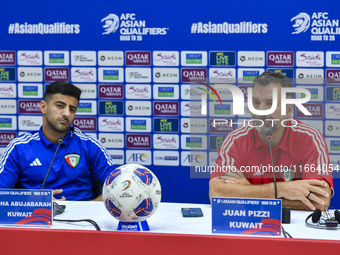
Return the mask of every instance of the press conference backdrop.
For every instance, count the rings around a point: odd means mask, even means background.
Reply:
[[[217,129],[211,128],[211,120],[223,114],[237,121],[250,117],[249,110],[246,116],[233,116],[231,94],[222,89],[218,90],[223,100],[223,106],[215,106],[212,100],[208,98],[209,113],[212,118],[194,118],[190,113],[200,112],[200,99],[203,92],[190,84],[190,80],[205,81],[209,78],[223,78],[227,82],[235,82],[242,90],[246,90],[254,77],[267,70],[281,72],[291,78],[295,86],[302,86],[310,90],[312,98],[306,106],[313,116],[305,116],[295,109],[294,116],[320,130],[326,138],[333,167],[340,163],[340,31],[339,16],[340,1],[304,1],[300,0],[279,2],[267,1],[109,1],[19,1],[3,1],[0,28],[0,155],[11,140],[25,131],[37,130],[43,121],[38,107],[46,85],[55,80],[71,81],[83,91],[74,125],[97,138],[107,148],[117,164],[138,163],[148,167],[159,177],[163,191],[163,201],[208,203],[208,179],[190,174],[189,165],[197,163],[213,166],[217,150],[225,135],[234,128]],[[340,207],[337,191],[331,205]],[[335,185],[340,187],[340,182],[335,178]]]

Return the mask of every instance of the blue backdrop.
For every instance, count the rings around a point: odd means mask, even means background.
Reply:
[[[212,58],[211,51],[235,53],[235,59],[230,58],[228,64],[221,64],[217,67],[234,72],[234,78],[241,78],[238,72],[240,68],[245,68],[249,71],[260,68],[265,70],[271,68],[287,70],[293,69],[292,78],[302,78],[298,75],[315,75],[323,79],[328,75],[327,69],[332,69],[333,76],[340,73],[340,37],[339,12],[340,2],[327,0],[323,1],[313,1],[291,0],[282,2],[268,1],[159,1],[32,1],[2,1],[2,13],[0,17],[0,53],[4,57],[0,65],[2,93],[0,95],[1,109],[0,118],[7,119],[12,116],[17,122],[17,128],[9,128],[4,124],[0,128],[1,135],[23,132],[25,128],[19,127],[29,120],[39,122],[34,111],[26,112],[17,103],[15,112],[8,111],[4,107],[13,103],[4,100],[29,100],[39,100],[43,95],[21,96],[20,83],[30,85],[34,91],[34,84],[44,86],[54,79],[48,77],[45,68],[57,68],[59,72],[66,68],[71,82],[82,84],[95,85],[96,95],[82,100],[95,102],[97,112],[86,115],[87,104],[83,104],[85,118],[81,121],[96,120],[95,128],[86,130],[102,141],[112,152],[118,161],[143,163],[144,157],[149,157],[151,162],[148,166],[158,177],[162,185],[163,194],[162,201],[208,203],[208,179],[204,178],[198,179],[190,178],[189,166],[185,166],[183,152],[188,152],[181,143],[181,138],[184,134],[182,126],[182,109],[177,109],[177,115],[166,114],[154,115],[153,102],[163,101],[152,94],[148,99],[130,99],[124,94],[111,100],[99,95],[99,84],[123,85],[126,91],[128,86],[170,84],[165,90],[173,91],[170,87],[179,89],[178,98],[163,100],[165,102],[179,101],[179,108],[184,100],[183,78],[181,68],[206,68],[209,74],[209,68],[215,68],[216,63],[209,62]],[[324,95],[316,102],[323,105],[321,115],[305,119],[320,121],[315,125],[322,126],[322,132],[334,149],[331,153],[331,162],[339,164],[339,115],[330,115],[330,125],[326,114],[327,104],[334,104],[340,112],[339,99],[333,98],[327,101]],[[134,117],[138,120],[151,119],[151,130],[126,132],[127,126],[112,137],[108,131],[98,129],[102,121],[101,117],[116,121],[126,122],[126,117]],[[155,139],[154,135],[175,135],[177,140],[174,148],[157,150],[161,154],[173,156],[174,165],[170,166],[160,156],[158,165],[154,165]],[[154,119],[179,119],[178,131],[167,133],[154,131]],[[267,52],[292,52],[295,59],[291,65],[281,64],[276,65],[267,60]],[[160,66],[156,66],[155,51],[176,51],[178,63],[171,66],[164,63]],[[240,51],[250,55],[256,52],[262,52],[264,57],[264,65],[255,62],[247,66],[242,65]],[[101,111],[96,101],[110,101],[114,104],[124,103],[123,114]],[[135,107],[151,100],[151,115],[129,114],[129,104],[126,100],[132,100],[131,106]],[[19,61],[19,56],[26,51],[41,52],[42,63],[32,66],[25,60]],[[320,86],[316,93],[326,95],[326,87],[330,87],[330,93],[335,92],[340,82],[334,78],[327,83],[311,84],[310,88]],[[107,52],[122,52],[123,62],[115,62],[109,67],[102,64],[101,56],[108,58]],[[127,141],[126,134],[140,134],[139,139],[152,139],[142,145],[130,144],[129,155],[126,151]],[[76,69],[85,72],[97,71],[96,80],[76,80]],[[310,54],[315,51],[314,60],[306,65],[298,66],[297,60],[301,54]],[[136,57],[150,56],[150,61],[127,60],[127,54],[131,51],[143,52]],[[177,72],[178,82],[166,78],[160,83],[156,80],[158,71],[162,75],[168,71],[167,76]],[[7,97],[4,92],[6,85],[14,84],[17,88],[14,96]],[[94,52],[96,63],[87,65],[85,61],[91,61],[90,55],[81,62],[82,55],[88,51]],[[30,72],[34,76],[39,70],[33,68],[43,68],[41,80],[27,77]],[[336,193],[331,205],[340,207],[340,198]],[[6,52],[17,54],[14,62],[4,56]],[[109,139],[118,139],[124,145],[109,145]],[[155,68],[175,68],[176,70],[152,70]],[[185,50],[197,55],[181,55]],[[340,186],[338,179],[334,179],[335,185]],[[151,68],[145,75],[143,68]],[[294,33],[298,28],[306,30]],[[334,131],[327,130],[331,124]],[[8,78],[15,73],[15,79]],[[4,141],[0,148],[5,149]]]

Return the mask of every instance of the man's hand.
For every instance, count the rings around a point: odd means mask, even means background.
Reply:
[[[278,198],[284,198],[288,200],[298,200],[307,206],[310,210],[315,210],[315,206],[311,203],[314,202],[318,205],[324,206],[325,204],[329,205],[330,193],[331,192],[327,182],[322,180],[309,179],[311,180],[300,180],[285,182],[277,182],[278,188]],[[309,195],[310,191],[312,193]]]
[[[103,201],[102,196],[103,195],[99,195],[98,197],[93,200],[90,201]]]
[[[231,172],[226,173],[220,177],[222,178],[220,179],[225,180],[226,183],[234,183],[246,185],[251,185],[251,184],[244,176],[242,172],[237,169],[235,170],[237,171]]]
[[[61,189],[56,189],[58,190],[53,190],[53,200],[62,201],[66,201],[66,199],[63,195],[62,197],[63,198],[59,199],[54,198],[55,195],[60,194],[64,191]]]

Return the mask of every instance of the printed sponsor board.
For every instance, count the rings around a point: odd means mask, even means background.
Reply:
[[[151,132],[151,118],[140,118],[128,117],[124,120],[126,120],[126,131],[129,132]]]
[[[98,69],[98,78],[99,82],[124,82],[124,72],[123,68],[113,68],[105,67],[101,67],[99,68]]]
[[[147,165],[151,165],[152,163],[152,152],[148,150],[126,150],[126,163],[129,164],[136,164]]]
[[[68,66],[69,64],[69,51],[44,51],[44,64],[47,66]]]
[[[156,132],[171,133],[175,132],[175,133],[179,132],[179,119],[171,118],[155,118],[153,119],[154,123],[153,131]]]
[[[124,105],[123,107],[124,102],[122,101],[99,101],[99,114],[102,115],[123,115],[124,113]]]
[[[17,128],[17,118],[16,116],[0,115],[0,130],[16,130]]]
[[[71,70],[71,81],[74,82],[81,82],[79,83],[86,82],[92,82],[92,83],[97,81],[97,69],[95,68],[77,67],[72,67]],[[99,70],[100,72],[100,67]]]
[[[179,164],[179,152],[177,151],[154,151],[153,154],[154,157],[152,158],[154,159],[153,163],[154,165],[173,166],[178,166]]]
[[[207,52],[205,51],[182,51],[181,54],[181,65],[184,66],[206,66],[207,64]]]
[[[156,66],[178,66],[179,64],[179,52],[177,51],[153,51],[153,65]]]
[[[126,99],[151,99],[151,85],[147,84],[128,84],[126,85],[125,86],[125,95]]]
[[[179,98],[179,86],[177,85],[162,85],[154,84],[153,87],[153,97],[154,99],[173,100],[178,100]]]
[[[19,83],[18,86],[18,97],[21,98],[42,98],[43,96],[43,89],[42,84],[36,83]]]
[[[115,150],[109,149],[107,150],[109,154],[117,166],[118,165],[123,165],[125,163],[124,152],[123,150]]]
[[[178,135],[170,134],[172,135],[166,134],[154,134],[153,137],[153,148],[158,149],[179,149],[179,137]]]
[[[7,100],[1,99],[0,102],[0,109],[2,114],[15,114],[17,113],[16,104],[16,100]]]
[[[18,104],[19,108],[19,114],[42,114],[40,110],[40,101],[42,100],[31,100],[21,99],[23,100],[19,100]]]
[[[18,65],[27,66],[41,66],[43,63],[43,56],[42,51],[18,51],[17,57],[18,61]]]
[[[179,81],[179,69],[177,68],[153,68],[153,81],[156,83],[178,83]]]
[[[78,106],[76,115],[96,115],[97,113],[97,102],[94,100],[80,100]]]
[[[181,132],[184,133],[207,133],[207,119],[203,118],[181,118]]]
[[[17,87],[15,83],[0,83],[0,98],[15,98],[16,96],[16,91],[17,91],[16,87]]]
[[[95,66],[96,64],[96,51],[71,51],[71,65],[76,66]]]
[[[165,115],[174,116],[178,116],[179,114],[179,102],[174,102],[170,101],[166,102],[167,101],[161,101],[157,102],[153,102],[153,112],[155,116],[161,116]]]
[[[126,134],[126,148],[151,148],[151,135],[149,134]]]
[[[38,67],[19,67],[17,68],[18,74],[18,81],[21,82],[42,82],[43,80],[43,72],[42,68]]]
[[[7,146],[11,141],[17,137],[17,136],[16,132],[4,132],[0,131],[0,146]],[[0,130],[2,129],[1,126],[1,115],[0,118]]]
[[[272,51],[268,51],[267,54],[267,66],[275,66],[282,67],[280,66],[286,67],[290,67],[294,66],[294,52],[273,51]]]
[[[81,94],[80,99],[96,99],[97,97],[97,88],[96,84],[73,84],[80,89],[82,93]]]
[[[101,133],[100,133],[98,139],[105,148],[124,148],[124,135],[122,134]]]
[[[42,125],[43,123],[43,121],[42,116],[19,116],[18,119],[18,124],[19,130],[23,130],[38,131]]]
[[[126,66],[150,66],[151,64],[151,52],[149,51],[126,51],[125,54],[125,58]]]
[[[120,117],[99,117],[98,119],[98,123],[99,131],[103,132],[123,132],[124,130],[124,118]]]
[[[151,78],[151,68],[125,68],[125,78],[127,83],[131,82],[132,83],[150,83],[152,79]]]
[[[124,96],[124,86],[120,84],[100,84],[99,87],[99,98],[103,98],[118,99],[122,99]]]
[[[188,150],[206,150],[207,148],[207,136],[205,135],[181,135],[181,149]]]
[[[265,52],[263,51],[238,51],[238,66],[243,66],[250,67],[248,66],[263,67],[265,64]]]
[[[16,80],[16,69],[13,67],[0,67],[0,82],[15,82]]]
[[[85,132],[92,131],[96,131],[97,129],[97,118],[95,117],[75,117],[73,121],[72,125]]]
[[[123,66],[124,64],[124,52],[122,51],[98,51],[98,65],[101,66]]]
[[[133,101],[127,100],[125,103],[125,111],[126,115],[146,116],[150,116],[151,114],[151,102],[149,101]]]
[[[69,81],[69,68],[54,68],[47,67],[44,71],[45,77],[45,81],[49,82],[58,81]]]
[[[236,52],[232,51],[210,51],[209,53],[210,57],[209,60],[210,66],[235,66],[236,64]]]
[[[0,51],[0,65],[15,65],[16,63],[16,52],[14,51]]]

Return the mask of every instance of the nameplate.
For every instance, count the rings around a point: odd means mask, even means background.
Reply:
[[[228,198],[212,197],[212,233],[242,234],[243,235],[258,235],[281,236],[281,224],[282,210],[281,212],[282,202],[280,199],[264,199],[242,198]]]
[[[31,225],[40,226],[52,226],[52,214],[53,210],[52,205],[52,190],[38,190],[16,189],[0,189],[0,224],[13,225],[21,225],[27,226]]]

